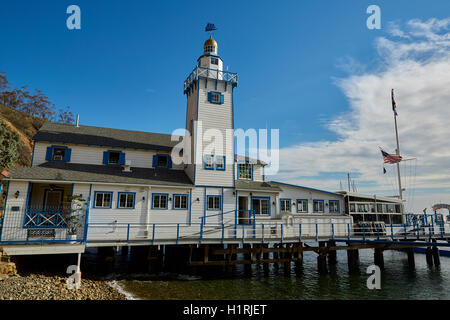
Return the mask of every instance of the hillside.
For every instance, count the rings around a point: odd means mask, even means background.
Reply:
[[[33,146],[32,138],[42,126],[45,121],[43,119],[30,116],[24,113],[4,106],[5,105],[0,104],[0,119],[6,123],[12,130],[18,133],[23,143],[23,145],[19,152],[20,152],[19,159],[16,165],[23,166],[29,166],[31,163],[31,161]]]

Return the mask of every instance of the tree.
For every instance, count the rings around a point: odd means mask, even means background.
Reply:
[[[17,132],[12,131],[4,122],[0,120],[0,170],[4,168],[8,168],[13,165],[18,161],[19,157],[19,150],[22,145],[20,138]]]

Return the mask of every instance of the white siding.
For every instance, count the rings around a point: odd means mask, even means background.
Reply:
[[[286,186],[278,185],[283,191],[281,191],[277,200],[277,208],[278,212],[282,213],[280,206],[280,199],[291,199],[291,214],[297,214],[296,205],[296,199],[304,199],[308,200],[308,213],[304,214],[314,214],[313,209],[313,200],[324,200],[324,213],[316,213],[319,214],[326,215],[330,214],[329,210],[329,206],[327,206],[329,200],[339,200],[339,204],[340,214],[344,213],[344,208],[343,197],[327,193],[304,189]],[[336,215],[336,213],[331,213],[332,215]]]
[[[71,163],[89,164],[98,165],[103,165],[103,155],[104,151],[112,150],[121,151],[126,154],[126,161],[131,160],[131,167],[151,168],[153,161],[153,155],[158,154],[171,154],[167,152],[146,150],[125,149],[104,147],[92,146],[85,146],[69,144],[39,142],[35,142],[35,150],[33,162],[33,166],[42,164],[46,162],[46,153],[47,147],[54,145],[66,146],[72,149],[71,156]],[[177,165],[173,164],[173,169],[183,169],[183,165]]]
[[[227,129],[233,129],[232,108],[232,97],[233,93],[232,86],[228,85],[226,93],[224,90],[224,82],[219,81],[217,89],[215,87],[216,80],[209,79],[207,88],[205,88],[205,80],[201,79],[199,85],[198,121],[202,121],[202,136],[196,136],[197,141],[196,162],[196,176],[195,185],[220,186],[233,186],[234,142],[234,137],[227,139]],[[204,170],[203,158],[205,154],[213,154],[216,156],[222,155],[226,156],[226,171],[210,170]],[[208,141],[201,141],[202,138],[209,129],[219,130],[222,135],[221,141],[214,140],[215,151],[209,152],[206,148],[214,142]],[[208,101],[208,91],[220,91],[224,96],[224,104],[213,104]],[[202,143],[202,150],[199,149],[199,143]]]
[[[10,181],[7,196],[7,201],[5,209],[5,215],[3,224],[2,237],[1,241],[12,241],[27,240],[27,230],[23,228],[25,209],[27,199],[28,191],[28,182]],[[11,211],[11,207],[18,207],[18,211]],[[19,195],[16,199],[15,194],[19,190]]]

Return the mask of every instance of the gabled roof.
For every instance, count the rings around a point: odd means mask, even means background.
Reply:
[[[75,125],[46,122],[34,137],[33,141],[42,141],[58,143],[76,144],[102,146],[122,148],[129,148],[149,150],[171,151],[173,147],[179,143],[179,141],[171,141],[171,134],[164,134],[147,132],[116,129],[90,126],[82,126],[76,127]]]
[[[283,186],[298,188],[311,191],[324,193],[333,195],[341,197],[344,197],[344,195],[339,193],[336,193],[318,189],[307,187],[290,184],[275,181],[271,181],[271,183],[272,183]]]
[[[41,165],[32,167],[14,167],[9,170],[9,175],[6,179],[15,180],[37,181],[42,180],[49,181],[88,182],[128,184],[149,185],[185,186],[189,187],[193,184],[183,170],[144,168],[131,168],[131,172],[123,172],[122,166],[111,166],[67,163],[52,163],[48,162]]]

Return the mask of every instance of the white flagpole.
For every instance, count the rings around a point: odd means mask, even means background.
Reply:
[[[399,137],[398,132],[397,119],[397,115],[396,110],[392,110],[394,111],[394,120],[395,126],[396,140],[397,146],[396,153],[399,157],[400,156]],[[401,182],[400,168],[400,164],[398,161],[397,164],[398,181],[399,187],[399,196],[400,200],[403,200],[403,192]],[[391,93],[392,103],[394,103],[394,89],[392,89]],[[403,212],[403,205],[402,207],[402,214]]]

